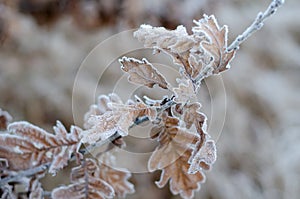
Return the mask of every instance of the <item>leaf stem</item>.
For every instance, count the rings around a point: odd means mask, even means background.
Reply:
[[[267,9],[263,12],[259,12],[256,18],[253,22],[242,34],[238,35],[231,45],[227,47],[226,51],[228,52],[234,50],[238,50],[240,45],[255,32],[260,29],[261,29],[264,24],[263,23],[267,18],[274,14],[281,5],[283,5],[284,1],[285,0],[273,0],[269,5]]]

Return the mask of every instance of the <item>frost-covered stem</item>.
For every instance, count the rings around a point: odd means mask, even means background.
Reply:
[[[50,164],[51,163],[47,163],[34,168],[31,168],[27,170],[18,172],[16,175],[11,175],[6,177],[2,179],[0,179],[0,187],[3,186],[7,183],[20,180],[21,178],[31,176],[43,171],[44,171],[49,168]]]
[[[275,13],[278,7],[279,8],[284,2],[284,0],[273,0],[268,7],[264,12],[259,12],[256,18],[252,24],[240,35],[233,41],[231,45],[226,48],[227,52],[231,51],[232,50],[237,50],[241,44],[242,43],[256,31],[260,29],[264,24],[263,23],[266,19]]]

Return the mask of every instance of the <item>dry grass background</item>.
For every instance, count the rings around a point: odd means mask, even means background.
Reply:
[[[74,124],[72,110],[72,92],[75,76],[84,58],[99,42],[119,32],[138,27],[142,22],[172,28],[181,23],[190,28],[192,19],[200,18],[203,13],[215,14],[220,24],[227,24],[229,28],[230,41],[248,25],[260,10],[264,10],[270,1],[250,0],[239,1],[235,0],[191,0],[181,1],[177,0],[149,1],[145,0],[103,1],[75,1],[65,0],[58,4],[56,0],[20,0],[12,1],[0,0],[0,107],[10,112],[16,120],[26,120],[49,130],[57,119],[67,125]],[[217,132],[214,132],[213,125],[220,126],[223,121],[222,111],[226,108],[226,118],[224,127],[217,143],[218,149],[218,159],[212,171],[207,174],[207,181],[195,197],[200,199],[259,198],[264,199],[299,198],[300,192],[300,74],[300,16],[299,12],[300,2],[296,0],[287,0],[284,6],[265,25],[260,31],[244,43],[231,64],[232,69],[222,75],[225,86],[227,106],[224,107],[224,91],[214,76],[206,82],[211,88],[210,93],[204,88],[199,97],[205,112],[209,117],[213,115],[211,134],[217,137]],[[157,189],[152,182],[159,176],[158,174],[134,174],[132,181],[136,184],[136,193],[127,198],[179,198],[170,194],[167,189]],[[91,101],[89,88],[100,78],[94,74],[96,69],[86,71],[86,81],[82,82],[75,97],[80,101],[80,110],[87,110]],[[121,74],[117,65],[109,70],[100,82],[98,93],[110,90],[115,81],[113,77]],[[129,150],[136,151],[142,150],[149,151],[154,147],[136,139],[128,139]],[[108,56],[118,57],[118,44],[105,49]],[[96,67],[104,67],[100,56],[91,61]],[[59,180],[56,176],[55,181],[44,182],[45,187],[51,189]],[[121,45],[132,46],[129,40]],[[136,54],[141,58],[144,54]],[[62,172],[61,176],[68,176]],[[159,57],[154,60],[159,62]]]

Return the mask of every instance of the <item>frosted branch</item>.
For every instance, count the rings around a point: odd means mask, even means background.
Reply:
[[[264,24],[263,23],[267,18],[274,14],[279,7],[284,3],[284,0],[273,0],[268,7],[264,12],[259,12],[255,20],[254,21],[241,35],[237,36],[237,37],[227,49],[228,52],[233,50],[237,50],[241,44],[242,43],[255,32],[260,29],[261,29]]]

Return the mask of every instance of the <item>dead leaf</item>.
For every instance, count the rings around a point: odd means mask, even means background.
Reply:
[[[129,127],[133,124],[136,119],[143,116],[147,116],[151,120],[156,119],[156,107],[152,107],[145,104],[139,101],[138,103],[126,105],[127,104],[119,104],[111,103],[110,106],[111,111],[108,111],[101,115],[91,115],[89,119],[87,120],[86,125],[92,127],[82,132],[82,137],[81,142],[92,144],[100,140],[105,140],[107,139],[117,132],[122,136],[127,136]]]
[[[208,38],[208,41],[205,41],[201,42],[201,46],[210,53],[213,58],[212,66],[214,70],[213,69],[213,74],[217,74],[226,70],[229,69],[229,63],[233,58],[235,54],[235,51],[226,52],[227,47],[228,27],[224,26],[220,28],[214,15],[209,16],[205,15],[204,14],[204,18],[199,20],[200,21],[194,21],[197,26],[193,27],[192,32],[197,35],[201,34],[205,34]]]
[[[161,188],[166,185],[169,180],[170,184],[170,189],[173,195],[180,194],[184,198],[192,198],[195,191],[200,188],[200,183],[203,183],[205,181],[205,177],[203,173],[199,172],[194,174],[188,174],[188,170],[190,166],[188,162],[193,150],[193,145],[200,139],[197,135],[187,131],[178,127],[179,119],[164,115],[162,124],[153,128],[150,134],[154,137],[157,137],[159,145],[152,154],[148,162],[148,169],[152,172],[156,170],[162,170],[160,181],[156,182],[157,186]]]
[[[155,84],[164,89],[168,89],[168,84],[163,75],[159,73],[155,67],[145,59],[139,60],[132,58],[123,57],[123,58],[118,61],[122,64],[121,69],[125,72],[129,73],[128,81],[134,83],[144,85],[152,89]]]
[[[216,160],[217,157],[216,150],[217,152],[215,142],[212,140],[207,140],[201,148],[197,151],[193,151],[193,153],[189,160],[190,166],[188,172],[190,174],[194,174],[203,170],[201,169],[208,169],[213,165]],[[196,147],[196,149],[198,148],[200,147]]]
[[[100,199],[113,198],[114,194],[113,188],[106,182],[100,178],[99,174],[100,170],[99,167],[95,161],[91,159],[86,159],[81,166],[72,169],[71,176],[71,180],[72,184],[68,186],[63,186],[56,188],[52,191],[51,197],[57,199],[67,199],[71,198],[82,199]]]
[[[117,197],[120,198],[124,198],[128,194],[134,193],[135,192],[134,187],[134,185],[127,180],[131,177],[131,173],[126,169],[122,168],[117,168],[116,162],[115,161],[115,157],[113,153],[114,151],[110,151],[101,155],[98,159],[98,161],[100,165],[100,177],[111,185],[114,190]]]
[[[67,165],[68,160],[72,154],[78,153],[80,145],[80,140],[79,136],[81,129],[74,126],[71,127],[70,133],[68,133],[62,124],[58,120],[56,128],[54,127],[55,134],[51,134],[42,129],[27,122],[15,122],[10,124],[7,129],[8,133],[0,134],[0,157],[7,159],[10,170],[16,171],[29,169],[43,164],[50,163],[49,173],[53,173]]]
[[[190,101],[195,101],[193,100],[197,99],[195,89],[193,84],[191,80],[187,79],[188,80],[182,80],[179,84],[178,88],[174,88],[173,91],[175,95],[174,101],[178,103],[186,104],[186,103]]]

